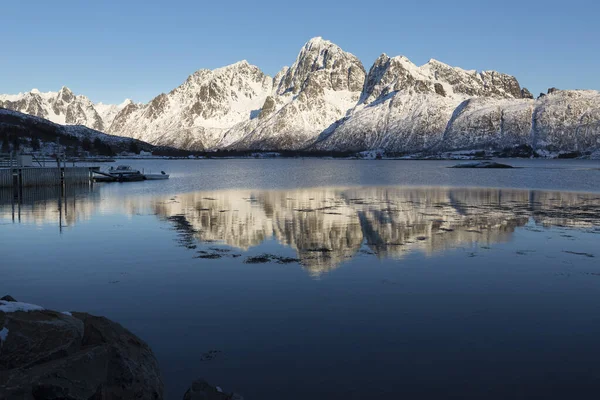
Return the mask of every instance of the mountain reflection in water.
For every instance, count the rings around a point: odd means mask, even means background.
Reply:
[[[552,226],[591,229],[600,223],[600,195],[594,194],[493,189],[414,188],[375,187],[371,188],[323,188],[277,191],[265,191],[241,190],[188,193],[165,199],[153,199],[152,207],[157,215],[172,222],[188,242],[211,243],[220,242],[244,251],[270,238],[296,250],[300,263],[314,276],[337,267],[341,262],[365,251],[373,252],[377,257],[399,259],[410,251],[419,250],[428,255],[450,248],[475,244],[485,245],[509,241],[515,229],[531,224],[547,227]]]
[[[294,249],[300,262],[310,274],[315,276],[332,269],[361,252],[371,252],[380,258],[400,259],[409,252],[417,250],[429,255],[446,249],[475,244],[486,245],[510,241],[516,228],[537,225],[543,227],[556,226],[597,231],[600,224],[600,194],[494,189],[389,187],[319,188],[288,190],[232,190],[206,191],[167,196],[102,196],[101,188],[86,187],[67,188],[63,191],[53,188],[24,190],[16,199],[12,191],[0,190],[0,220],[36,224],[55,224],[72,229],[77,223],[86,221],[96,214],[122,213],[130,216],[153,214],[172,224],[189,246],[220,243],[244,251],[271,238]]]

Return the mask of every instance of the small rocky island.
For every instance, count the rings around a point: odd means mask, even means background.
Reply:
[[[36,305],[19,302],[10,296],[0,298],[0,400],[54,400],[58,399],[81,400],[119,400],[140,399],[163,400],[163,382],[157,359],[148,345],[119,324],[104,318],[81,312],[60,312],[48,310]],[[219,387],[212,386],[202,380],[196,380],[184,395],[184,400],[241,400],[240,395],[224,393]]]
[[[476,161],[478,162],[473,162],[457,164],[449,168],[467,168],[498,169],[515,168],[510,165],[489,161],[480,161],[482,162]]]

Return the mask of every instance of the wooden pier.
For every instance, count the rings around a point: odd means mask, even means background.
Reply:
[[[55,186],[59,186],[73,184],[88,184],[93,182],[93,175],[94,171],[98,171],[100,167],[68,167],[18,167],[0,168],[0,188],[5,187],[21,188],[26,187]]]

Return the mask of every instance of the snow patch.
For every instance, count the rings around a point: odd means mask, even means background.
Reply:
[[[4,329],[0,330],[0,343],[6,341],[9,332],[8,328],[4,327],[2,328]]]
[[[12,302],[0,300],[0,312],[8,313],[21,311],[25,312],[34,311],[41,311],[45,309],[41,306],[20,302]]]

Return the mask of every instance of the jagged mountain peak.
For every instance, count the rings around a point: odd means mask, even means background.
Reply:
[[[424,67],[426,65],[436,65],[446,67],[450,67],[449,65],[436,59],[432,58],[431,57],[425,65],[424,63]]]
[[[211,70],[207,69],[200,69],[189,76],[182,86],[189,85],[198,85],[207,80],[223,77],[231,77],[234,75],[244,74],[249,75],[255,75],[259,77],[258,79],[262,79],[266,76],[259,67],[251,64],[246,60],[242,60],[235,63]],[[171,93],[176,92],[181,86],[172,90]]]
[[[47,119],[55,123],[73,125],[83,125],[101,131],[108,127],[104,125],[103,116],[100,116],[93,103],[85,96],[81,95],[77,96],[66,86],[62,86],[58,92],[41,92],[37,89],[33,89],[29,92],[19,94],[10,96],[0,96],[0,106],[5,107],[9,109]]]
[[[287,70],[279,83],[276,94],[283,95],[290,93],[295,95],[304,89],[313,90],[317,85],[322,89],[360,91],[363,84],[365,72],[361,61],[354,55],[343,50],[333,42],[317,37],[308,41],[300,51],[293,65]]]
[[[57,93],[55,102],[70,103],[75,99],[75,95],[73,93],[68,87],[64,86],[62,86],[58,93]]]
[[[114,119],[109,132],[134,137],[143,137],[157,144],[188,148],[201,149],[214,146],[221,141],[225,130],[258,114],[267,97],[272,92],[273,79],[262,72],[259,67],[250,64],[246,59],[235,63],[211,70],[201,69],[189,76],[186,81],[169,92],[160,94],[147,103],[137,105],[130,103],[124,106]]]
[[[420,67],[418,67],[405,56],[400,56],[390,57],[384,53],[378,57],[367,75],[359,103],[366,104],[376,100],[382,99],[395,92],[403,91],[407,93],[418,93],[435,92],[435,86],[429,77],[422,72]]]
[[[292,68],[306,61],[307,57],[310,60],[315,68],[323,68],[328,66],[327,63],[331,60],[338,57],[345,58],[349,58],[359,60],[353,54],[346,52],[336,44],[328,40],[326,40],[321,37],[316,37],[309,40],[301,49]]]
[[[240,61],[212,70],[212,72],[216,74],[229,72],[234,71],[236,72],[242,70],[251,70],[258,71],[262,72],[259,67],[249,63],[246,59]]]
[[[330,41],[324,39],[320,36],[317,36],[310,39],[305,43],[304,48],[310,48],[314,46],[326,45],[330,45],[334,44]]]
[[[284,67],[273,80],[275,90],[262,106],[258,117],[234,127],[227,132],[227,144],[237,148],[252,148],[271,149],[280,148],[291,149],[301,147],[311,142],[326,128],[333,122],[341,118],[357,103],[364,83],[365,73],[363,65],[357,57],[329,41],[318,37],[310,40],[303,46],[291,67]]]
[[[501,97],[515,97],[520,98],[520,88],[518,96],[515,89],[506,90],[493,87],[502,79],[493,79],[501,76],[497,73],[491,75],[479,74],[475,71],[469,71],[456,67],[451,66],[435,59],[430,59],[426,64],[419,66],[403,55],[390,57],[383,53],[378,58],[369,71],[361,99],[361,103],[367,103],[385,97],[394,92],[401,92],[406,94],[415,93],[427,93],[453,97],[463,100],[473,95],[495,95]],[[502,75],[507,82],[511,77]],[[514,82],[510,84],[504,83],[508,86],[514,86]]]

